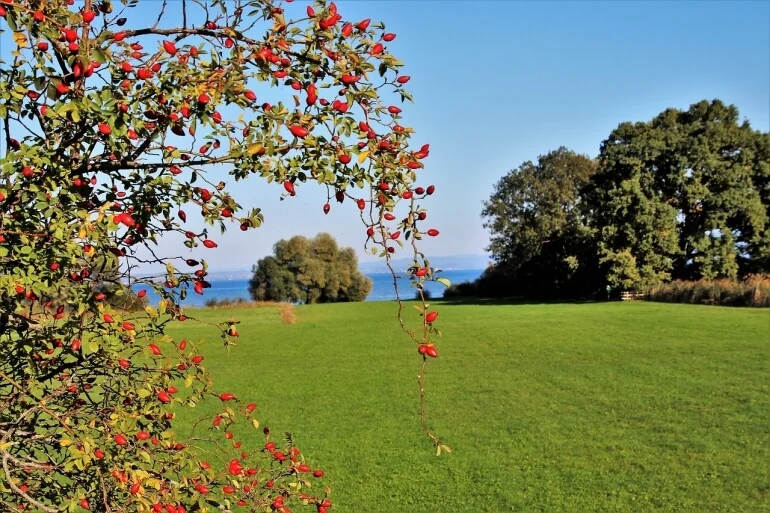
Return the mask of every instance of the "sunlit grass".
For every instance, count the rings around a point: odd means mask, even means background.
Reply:
[[[765,309],[735,309],[674,304],[620,303],[573,305],[460,305],[436,303],[442,332],[437,360],[429,362],[427,377],[429,422],[454,452],[439,458],[418,424],[418,351],[398,329],[393,302],[296,307],[296,324],[284,325],[276,309],[194,310],[194,315],[210,321],[239,318],[240,346],[227,353],[213,328],[177,323],[171,334],[193,340],[209,338],[202,350],[219,389],[259,403],[259,419],[276,431],[290,431],[315,466],[323,468],[333,489],[334,512],[588,511],[767,511],[770,504],[770,313]],[[259,430],[243,442],[260,448],[264,440]],[[216,400],[192,410],[197,414],[214,411]]]

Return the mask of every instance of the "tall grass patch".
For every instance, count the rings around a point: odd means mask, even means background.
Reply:
[[[770,307],[770,275],[749,275],[743,281],[723,280],[708,280],[688,281],[678,280],[655,286],[646,291],[646,299],[659,302],[701,304],[729,306]]]

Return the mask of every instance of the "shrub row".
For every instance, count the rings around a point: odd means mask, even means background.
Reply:
[[[479,292],[477,282],[465,281],[464,282],[454,283],[444,290],[443,297],[448,298],[452,297],[456,298],[469,297],[476,297],[481,295]]]
[[[701,304],[732,306],[770,307],[770,275],[749,275],[742,281],[722,280],[674,281],[655,286],[646,291],[646,300],[661,302]]]

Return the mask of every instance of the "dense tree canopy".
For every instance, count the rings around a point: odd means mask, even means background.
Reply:
[[[275,244],[274,255],[263,258],[253,267],[253,275],[249,285],[249,293],[254,300],[302,302],[307,303],[321,303],[363,301],[371,290],[372,282],[358,270],[358,263],[355,251],[351,248],[340,249],[332,236],[326,233],[322,233],[311,239],[301,236],[295,236],[288,240],[282,240]]]
[[[482,215],[487,219],[485,226],[492,232],[491,244],[489,249],[496,264],[493,274],[518,294],[532,296],[573,295],[585,287],[579,282],[590,270],[595,260],[590,244],[590,229],[587,225],[585,207],[581,199],[581,192],[596,170],[595,162],[587,156],[579,155],[562,147],[538,158],[537,163],[528,161],[502,178],[495,186],[494,192],[485,205]]]
[[[688,279],[737,278],[749,272],[768,272],[770,250],[770,135],[753,130],[747,121],[740,123],[738,109],[716,101],[695,103],[686,111],[668,109],[649,122],[621,124],[602,144],[599,158],[599,170],[592,181],[591,190],[587,196],[593,212],[599,253],[609,282],[627,287],[642,287],[673,278]]]
[[[482,213],[491,234],[490,250],[497,264],[479,280],[480,294],[568,297],[597,295],[607,286],[623,289],[642,289],[670,279],[740,278],[750,273],[770,272],[770,134],[753,130],[748,122],[739,122],[738,108],[716,101],[695,103],[687,110],[668,109],[649,122],[621,123],[602,144],[596,162],[561,148],[540,158],[537,164],[526,162],[500,180]]]
[[[429,145],[409,146],[412,133],[394,103],[410,98],[401,63],[387,48],[396,36],[370,20],[346,20],[335,4],[322,1],[301,5],[265,0],[146,2],[0,0],[0,29],[7,61],[0,62],[0,412],[0,511],[200,512],[229,511],[285,511],[305,505],[324,513],[331,505],[320,479],[291,437],[272,434],[258,423],[256,403],[215,386],[195,343],[166,333],[169,324],[197,322],[179,301],[187,293],[206,294],[206,252],[217,251],[216,234],[233,227],[246,231],[260,227],[266,216],[256,207],[245,212],[235,195],[240,180],[256,179],[290,201],[308,186],[322,187],[356,218],[371,232],[366,240],[387,262],[402,245],[394,234],[409,229],[414,280],[420,283],[432,277],[416,241],[438,231],[423,228],[416,203],[429,194],[416,184]],[[426,356],[435,356],[436,314],[404,316],[397,314],[425,369]],[[176,411],[214,401],[213,415],[203,419],[194,436],[174,430]],[[107,301],[104,285],[118,298],[133,287],[141,298],[152,288],[161,299],[137,312],[127,311],[120,301]],[[216,325],[226,346],[236,345],[239,321],[233,318]],[[184,243],[167,253],[157,243],[166,234],[179,234]],[[151,264],[160,269],[154,276],[138,276],[137,267]],[[246,446],[257,427],[265,434],[264,444]],[[442,445],[426,425],[423,408],[420,422],[439,450]],[[332,207],[318,204],[319,215]]]

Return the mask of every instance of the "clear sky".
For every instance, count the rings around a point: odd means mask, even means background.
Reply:
[[[495,182],[510,169],[562,145],[594,157],[602,140],[622,121],[647,121],[667,107],[686,109],[692,102],[717,98],[735,104],[756,129],[770,131],[770,2],[766,1],[615,1],[415,1],[337,1],[345,20],[371,17],[399,35],[388,49],[406,63],[415,104],[404,107],[404,123],[416,129],[415,143],[430,142],[432,155],[425,161],[424,184],[436,184],[437,194],[427,202],[429,218],[442,235],[422,245],[431,256],[484,252],[489,239],[480,217],[483,200],[489,197]],[[321,214],[326,192],[306,184],[298,195],[280,203],[281,186],[252,180],[250,185],[238,186],[236,196],[245,207],[261,206],[267,220],[262,228],[244,233],[236,229],[216,238],[220,248],[196,252],[208,259],[214,271],[248,267],[270,252],[275,241],[298,234],[311,236],[323,230],[332,233],[342,245],[361,248],[366,237],[352,204],[333,205],[329,216]],[[298,1],[286,6],[303,13],[305,3]],[[361,260],[377,259],[359,251]]]

